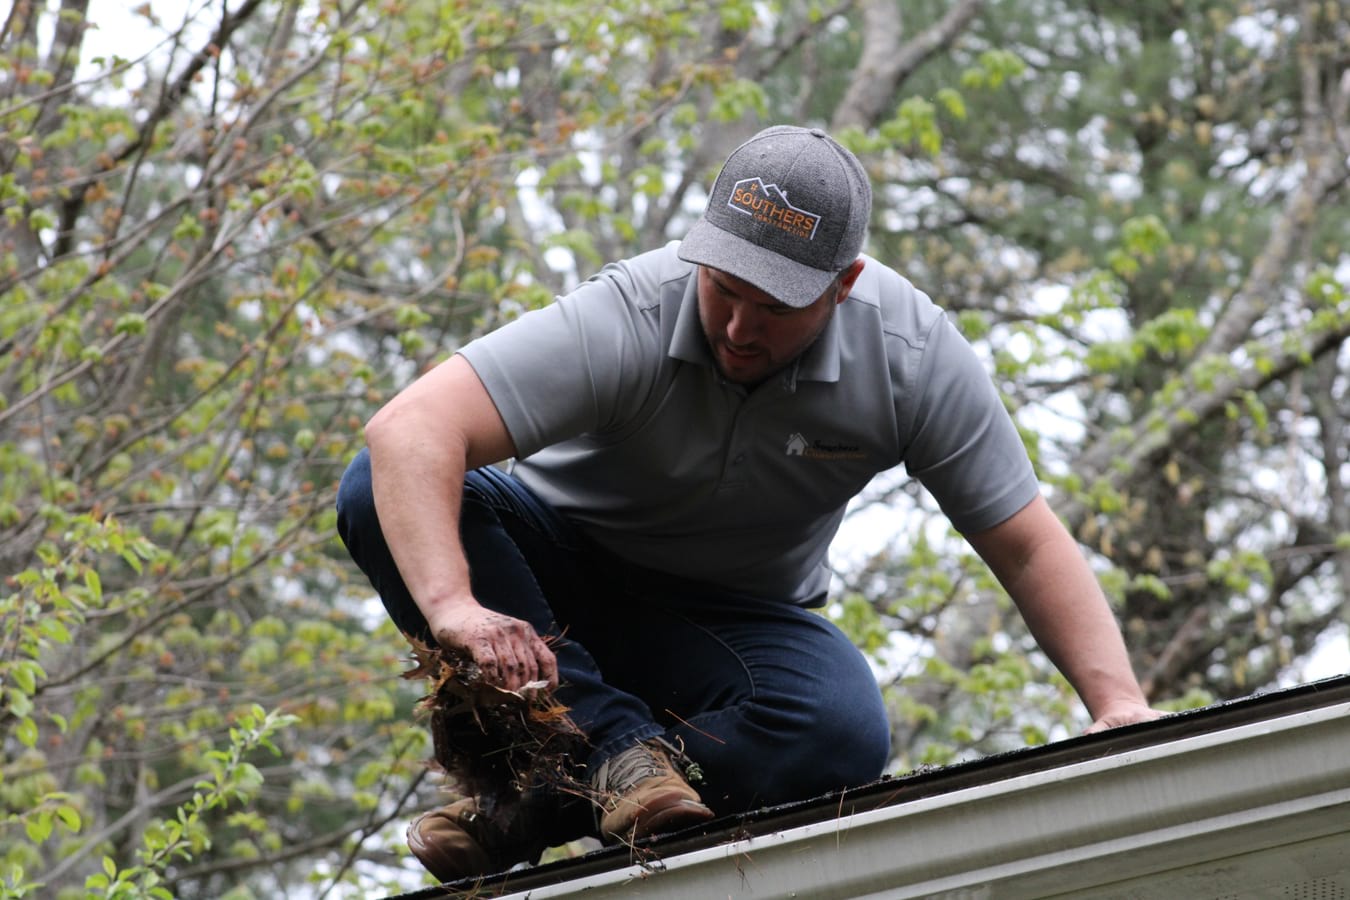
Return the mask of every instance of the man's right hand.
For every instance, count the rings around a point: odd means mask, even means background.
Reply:
[[[557,663],[553,652],[527,622],[486,609],[474,600],[441,607],[434,617],[428,617],[428,623],[438,644],[443,647],[468,653],[479,667],[486,683],[511,691],[519,691],[530,682],[545,681],[551,690],[558,685]]]

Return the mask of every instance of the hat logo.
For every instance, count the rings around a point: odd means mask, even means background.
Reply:
[[[759,176],[740,180],[734,184],[727,204],[729,208],[751,217],[757,222],[771,226],[801,239],[812,240],[820,220],[820,216],[793,206],[788,200],[786,193],[775,184],[766,184]]]

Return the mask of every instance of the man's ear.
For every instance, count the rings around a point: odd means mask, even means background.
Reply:
[[[861,273],[865,265],[863,258],[859,257],[837,276],[837,282],[839,289],[835,299],[835,303],[841,303],[848,297],[852,287]]]

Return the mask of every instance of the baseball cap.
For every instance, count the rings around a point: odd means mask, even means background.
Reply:
[[[786,305],[801,308],[819,299],[836,275],[860,255],[870,214],[872,189],[858,158],[820,129],[777,125],[761,131],[731,153],[715,181],[704,214],[690,230],[677,251],[681,259],[723,271],[756,286]]]

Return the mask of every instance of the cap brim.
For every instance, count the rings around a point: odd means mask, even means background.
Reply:
[[[701,218],[690,230],[678,248],[678,256],[685,261],[710,267],[727,273],[764,291],[786,305],[796,308],[808,307],[823,294],[838,273],[803,265],[721,229]]]

